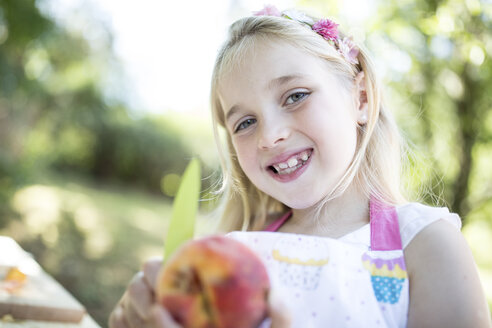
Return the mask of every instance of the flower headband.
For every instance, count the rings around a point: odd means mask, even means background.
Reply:
[[[303,13],[296,10],[288,10],[281,12],[273,5],[267,5],[262,10],[252,13],[256,16],[271,16],[282,17],[296,21],[307,25],[315,32],[331,43],[340,54],[350,63],[355,65],[360,63],[357,58],[359,50],[350,37],[344,37],[343,39],[339,37],[338,24],[329,19],[321,19],[315,22],[312,18]]]

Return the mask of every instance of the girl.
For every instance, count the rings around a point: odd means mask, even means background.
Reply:
[[[329,19],[316,20],[296,11],[280,12],[273,7],[267,7],[256,15],[239,20],[231,26],[229,37],[218,56],[213,74],[211,94],[215,133],[217,138],[219,125],[227,131],[227,148],[219,147],[223,160],[224,196],[222,229],[250,246],[262,257],[268,269],[274,292],[282,298],[283,304],[271,299],[269,312],[272,327],[490,327],[490,316],[471,253],[459,230],[461,219],[444,208],[435,208],[407,202],[400,191],[400,149],[398,132],[391,115],[383,105],[373,66],[364,50],[338,31],[338,25]],[[110,318],[110,327],[179,327],[161,306],[153,306],[153,288],[160,261],[149,261],[135,278]]]

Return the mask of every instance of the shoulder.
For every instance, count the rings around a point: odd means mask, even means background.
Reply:
[[[461,232],[451,223],[446,220],[438,219],[427,225],[417,233],[404,250],[410,285],[409,327],[490,327],[490,315],[472,254]]]
[[[404,250],[417,234],[429,225],[439,220],[443,220],[454,225],[457,229],[461,229],[461,218],[456,214],[451,212],[445,207],[434,207],[425,205],[420,203],[413,202],[400,206],[396,207],[402,243]]]

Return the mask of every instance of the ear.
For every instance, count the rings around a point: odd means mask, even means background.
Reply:
[[[366,83],[364,71],[360,71],[355,78],[354,82],[355,86],[356,107],[357,111],[356,116],[358,125],[363,125],[367,123],[368,119],[368,103],[366,89]]]

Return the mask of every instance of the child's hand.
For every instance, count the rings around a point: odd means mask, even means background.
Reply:
[[[171,316],[162,306],[155,303],[155,286],[158,274],[162,264],[162,259],[152,259],[143,264],[143,270],[135,275],[123,296],[109,317],[109,328],[182,328],[172,318]],[[268,312],[269,318],[259,327],[282,328],[289,328],[291,325],[291,319],[288,311],[281,299],[271,292],[268,305]]]
[[[150,259],[143,266],[143,270],[135,275],[123,296],[111,314],[109,320],[109,328],[178,328],[182,327],[174,321],[169,313],[161,306],[155,303],[155,285],[158,273],[162,264],[162,259]]]

